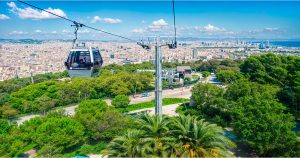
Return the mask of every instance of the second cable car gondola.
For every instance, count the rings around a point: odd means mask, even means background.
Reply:
[[[71,49],[68,57],[66,61],[65,60],[65,65],[68,71],[70,77],[94,77],[98,75],[101,67],[103,63],[103,60],[100,53],[99,48],[87,47],[83,44],[81,47],[77,45]]]

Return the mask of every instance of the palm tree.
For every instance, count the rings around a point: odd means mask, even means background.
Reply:
[[[221,127],[216,126],[218,125],[208,123],[203,120],[198,120],[197,117],[187,116],[182,116],[171,118],[164,116],[161,118],[157,116],[142,115],[137,122],[138,127],[141,127],[137,130],[129,130],[125,135],[117,137],[111,141],[106,152],[112,156],[119,157],[229,157],[233,155],[228,150],[236,145],[229,140],[229,139],[225,137],[224,132]]]
[[[229,149],[236,146],[226,136],[225,138],[224,132],[221,127],[216,126],[218,125],[208,123],[203,120],[198,120],[197,117],[187,116],[179,116],[173,120],[173,126],[174,130],[172,130],[173,135],[178,143],[174,144],[174,150],[177,156],[180,155],[180,157],[227,157],[234,156],[230,153]]]
[[[122,136],[120,136],[112,140],[107,147],[107,150],[105,150],[104,149],[103,154],[107,154],[114,157],[141,157],[141,153],[143,145],[141,144],[143,143],[142,132],[139,130],[129,130]]]
[[[156,116],[142,115],[140,119],[136,123],[140,126],[140,130],[143,131],[144,137],[143,142],[144,140],[143,152],[142,150],[142,155],[148,157],[166,157],[170,156],[171,152],[170,147],[171,149],[171,145],[175,140],[171,135],[170,131],[168,127],[169,126],[171,122],[169,118],[165,116],[164,115],[161,119],[157,114]]]

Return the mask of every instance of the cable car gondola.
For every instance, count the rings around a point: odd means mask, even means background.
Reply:
[[[75,38],[73,41],[73,46],[69,53],[69,54],[65,62],[65,66],[68,71],[70,77],[94,77],[98,75],[101,67],[103,63],[103,58],[102,60],[101,54],[98,48],[90,47],[86,47],[84,42],[81,46],[77,44],[76,45],[77,35],[78,28],[83,26],[84,25],[75,22],[73,23],[75,24],[70,26],[75,26],[75,30],[74,35],[75,33]]]
[[[68,71],[70,77],[93,77],[97,76],[101,67],[103,63],[103,60],[100,53],[99,48],[87,47],[83,44],[83,46],[79,46],[77,45],[71,49],[68,57],[65,63],[65,65]]]

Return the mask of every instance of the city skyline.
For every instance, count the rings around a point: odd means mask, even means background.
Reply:
[[[296,28],[300,28],[300,12],[296,9],[300,8],[300,2],[296,1],[285,2],[281,1],[271,1],[261,2],[257,1],[247,2],[234,1],[228,2],[223,2],[183,1],[175,1],[178,36],[182,38],[244,38],[267,39],[300,39],[300,31]],[[58,2],[41,1],[43,2],[30,1],[30,3],[46,9],[50,11],[88,25],[111,32],[138,39],[151,35],[173,35],[172,3],[168,1],[115,1],[109,2],[105,1],[73,2],[68,1]],[[73,39],[73,28],[70,27],[70,23],[54,17],[49,14],[31,8],[15,1],[2,1],[0,4],[0,23],[1,27],[0,34],[0,38],[19,39],[25,38],[40,39]],[[84,28],[80,28],[79,35],[79,39],[104,40],[118,40],[117,38]]]

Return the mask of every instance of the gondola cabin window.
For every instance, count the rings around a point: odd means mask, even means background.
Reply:
[[[102,58],[99,51],[97,50],[95,51],[93,51],[94,63],[95,66],[101,66],[103,62]]]
[[[71,67],[74,68],[89,68],[91,66],[91,62],[90,53],[89,51],[71,51],[69,56],[68,58],[68,62],[69,62]]]

